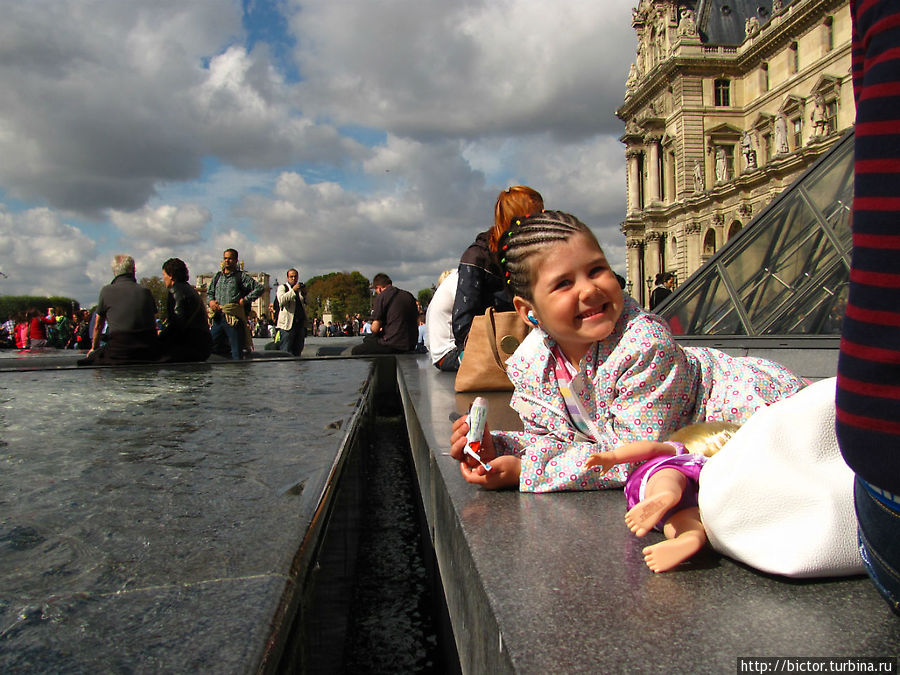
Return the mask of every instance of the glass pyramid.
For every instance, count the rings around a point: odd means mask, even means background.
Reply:
[[[704,264],[655,311],[670,323],[675,335],[734,335],[757,336],[795,335],[839,335],[847,297],[851,249],[850,210],[853,192],[853,134],[851,130],[792,185],[774,199],[763,211]]]

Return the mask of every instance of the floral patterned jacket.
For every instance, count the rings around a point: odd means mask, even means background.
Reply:
[[[715,349],[678,346],[664,320],[643,310],[627,295],[623,313],[610,337],[589,349],[579,365],[579,377],[571,384],[591,427],[591,437],[578,432],[570,416],[556,380],[551,352],[552,339],[539,328],[533,330],[507,362],[507,371],[515,387],[510,404],[523,420],[524,432],[491,432],[498,454],[515,454],[521,458],[520,490],[531,492],[602,489],[623,486],[631,468],[629,464],[617,465],[605,473],[584,466],[589,454],[641,439],[657,440],[690,423],[718,420],[742,423],[757,409],[799,391],[806,383],[783,367],[765,359],[729,356]]]

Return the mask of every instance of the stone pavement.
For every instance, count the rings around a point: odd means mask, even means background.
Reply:
[[[398,357],[398,374],[416,470],[463,673],[674,673],[738,672],[737,657],[816,656],[897,656],[900,651],[900,623],[865,577],[800,581],[765,575],[707,549],[677,570],[655,575],[644,565],[641,547],[663,538],[658,532],[638,541],[624,525],[625,500],[621,491],[528,494],[515,491],[489,492],[464,483],[456,461],[447,456],[451,414],[465,412],[475,394],[454,394],[452,375],[438,372],[425,358]],[[802,354],[781,351],[781,361],[812,380],[834,373],[836,351],[827,348]],[[496,429],[522,428],[507,405],[508,393],[489,394],[489,425]],[[732,346],[731,353],[755,353],[770,357],[775,353]]]

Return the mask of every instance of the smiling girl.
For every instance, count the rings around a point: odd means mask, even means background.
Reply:
[[[489,472],[463,453],[468,425],[465,416],[454,423],[451,438],[451,455],[458,460],[466,481],[491,489],[513,486],[528,492],[599,489],[623,486],[632,465],[622,464],[606,469],[586,464],[591,454],[640,440],[658,440],[691,423],[709,421],[744,422],[756,410],[800,390],[805,382],[778,364],[763,359],[731,357],[715,349],[678,346],[663,319],[643,311],[630,296],[625,296],[600,246],[590,229],[575,217],[561,212],[546,212],[514,222],[501,244],[502,265],[520,318],[536,326],[507,362],[507,372],[515,387],[510,403],[523,420],[524,432],[484,432],[480,457],[493,467]]]

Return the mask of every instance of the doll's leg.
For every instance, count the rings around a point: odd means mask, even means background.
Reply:
[[[628,527],[637,537],[643,537],[656,525],[666,512],[677,504],[681,498],[688,481],[687,477],[676,469],[666,468],[658,471],[649,478],[645,490],[645,499],[634,506],[626,513],[625,520]]]
[[[691,507],[674,513],[665,524],[664,531],[668,540],[643,548],[644,559],[649,568],[656,573],[666,571],[691,557],[701,549],[706,541],[705,529],[700,519],[699,508]]]

